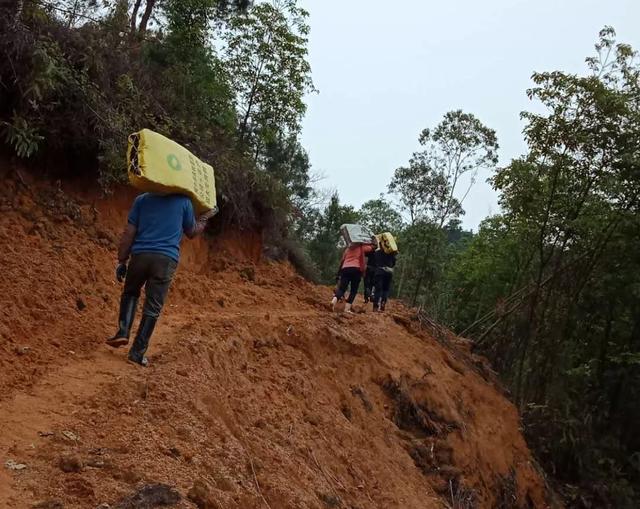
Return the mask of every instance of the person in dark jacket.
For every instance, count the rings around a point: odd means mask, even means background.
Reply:
[[[134,341],[128,355],[128,360],[147,367],[148,361],[145,355],[153,331],[178,264],[182,235],[192,238],[202,233],[208,220],[216,214],[215,209],[206,212],[196,219],[190,197],[178,194],[163,195],[152,193],[144,193],[136,198],[129,213],[127,225],[120,239],[116,277],[119,282],[125,282],[120,302],[118,329],[115,335],[106,341],[109,346],[116,347],[127,346],[141,289],[145,287],[145,300],[142,311],[143,315]]]
[[[386,306],[391,287],[393,276],[393,272],[396,262],[396,254],[388,254],[381,247],[375,251],[375,262],[376,266],[375,273],[375,285],[373,299],[373,311],[384,311]]]
[[[371,301],[372,299],[374,289],[376,268],[375,261],[375,251],[371,251],[366,254],[366,270],[364,278],[364,300],[365,304]]]

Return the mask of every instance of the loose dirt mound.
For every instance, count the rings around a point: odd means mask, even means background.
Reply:
[[[407,311],[397,307],[385,316],[363,313],[349,319],[327,312],[328,289],[309,285],[285,265],[256,262],[261,249],[257,237],[249,234],[186,244],[182,263],[151,347],[151,367],[147,370],[125,363],[125,350],[113,351],[103,345],[104,338],[113,330],[120,287],[113,282],[115,242],[132,195],[100,200],[88,193],[68,195],[53,186],[5,178],[0,195],[0,258],[0,507],[94,508],[106,503],[111,507],[153,507],[163,504],[186,508],[332,508],[546,507],[544,483],[535,467],[520,432],[517,412],[485,374],[482,364],[448,338],[420,328]]]

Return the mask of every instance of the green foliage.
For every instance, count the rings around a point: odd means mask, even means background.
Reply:
[[[215,14],[218,2],[214,0],[167,0],[164,9],[167,20],[166,28],[168,33],[167,42],[173,50],[175,57],[190,60],[197,60],[207,49],[206,39],[210,34],[209,25]]]
[[[464,247],[451,258],[447,268],[446,285],[451,294],[450,311],[447,315],[447,322],[459,330],[472,323],[488,309],[500,304],[502,296],[510,294],[519,283],[514,277],[519,271],[519,267],[525,262],[521,246],[513,232],[506,217],[499,215],[486,218],[481,224],[478,234],[474,235]],[[504,260],[510,260],[507,265]]]
[[[435,294],[434,289],[437,281],[441,274],[446,250],[446,235],[444,231],[431,221],[419,220],[401,230],[397,238],[401,252],[395,272],[395,289],[396,295],[405,299],[411,303],[415,300],[424,306],[428,306],[431,312],[435,315],[435,310],[431,308],[432,298]],[[428,284],[417,287],[416,282],[420,279]]]
[[[449,208],[454,216],[462,214],[461,205],[454,197],[449,203],[448,198],[450,194],[450,184],[444,175],[431,165],[427,155],[423,153],[415,153],[411,158],[407,167],[401,167],[395,170],[394,176],[389,186],[389,191],[400,196],[400,200],[404,208],[409,214],[410,221],[413,225],[417,221],[434,218],[445,208]]]
[[[309,30],[306,20],[308,13],[291,0],[276,2],[261,2],[244,14],[233,17],[225,34],[225,59],[237,98],[240,119],[238,128],[240,145],[244,148],[248,145],[257,161],[265,146],[278,138],[297,134],[300,129],[300,122],[305,111],[304,94],[314,90],[310,74],[311,70],[307,59],[307,38]]]
[[[98,180],[106,190],[126,179],[125,153],[128,134],[147,126],[183,144],[215,167],[220,193],[221,219],[244,228],[269,228],[285,239],[294,200],[302,208],[309,194],[309,161],[297,138],[300,115],[304,112],[303,94],[311,84],[306,56],[306,15],[295,3],[261,4],[249,10],[249,2],[237,0],[176,0],[127,2],[119,0],[99,4],[95,2],[61,2],[45,6],[30,3],[19,15],[21,24],[19,29],[7,20],[0,20],[0,47],[7,58],[0,61],[0,82],[5,86],[0,101],[3,140],[21,157],[31,157],[41,168],[47,160],[67,174],[96,171]],[[257,96],[246,124],[256,142],[250,151],[237,146],[237,132],[242,131],[247,74],[239,73],[242,61],[261,62],[263,70],[255,76]],[[232,42],[233,51],[218,55],[223,40]],[[265,36],[257,47],[255,38]],[[271,78],[280,73],[278,84]]]
[[[233,105],[235,98],[232,88],[228,68],[217,55],[213,47],[207,42],[213,35],[212,23],[217,12],[218,2],[214,0],[168,0],[164,5],[164,10],[167,20],[167,36],[163,39],[159,39],[148,45],[148,56],[154,69],[157,69],[161,82],[160,92],[163,103],[173,111],[180,112],[180,116],[191,119],[193,131],[201,132],[217,128],[230,133],[236,128],[236,113]],[[191,138],[196,133],[189,133]]]
[[[468,190],[460,201],[454,196],[461,176],[467,173],[472,173],[472,182],[478,170],[482,168],[493,168],[497,162],[497,153],[498,145],[495,131],[485,126],[473,115],[458,110],[446,113],[442,121],[434,130],[424,129],[419,138],[420,144],[425,147],[422,151],[414,153],[407,167],[397,168],[389,187],[390,191],[399,195],[402,204],[408,212],[412,223],[418,220],[426,220],[434,222],[441,228],[449,219],[454,219],[463,214],[462,205]]]
[[[435,130],[424,129],[418,139],[425,149],[413,154],[407,166],[396,169],[388,189],[398,196],[403,207],[408,212],[411,226],[404,251],[405,258],[400,267],[401,278],[397,291],[399,295],[409,297],[412,304],[427,306],[434,315],[439,315],[439,298],[435,299],[433,292],[440,278],[448,251],[444,228],[447,223],[455,220],[464,213],[462,203],[474,181],[476,172],[482,168],[493,168],[497,162],[497,139],[494,131],[481,123],[475,116],[459,110],[448,112]],[[461,199],[457,199],[455,195],[461,176],[472,173],[471,183]],[[424,293],[425,285],[430,292]]]
[[[14,115],[11,122],[2,121],[1,123],[4,127],[5,142],[12,147],[18,157],[24,158],[28,158],[35,154],[39,147],[39,143],[43,140],[42,136],[38,134],[37,130],[30,126],[24,118]]]
[[[301,276],[312,282],[319,283],[320,282],[320,273],[317,266],[302,242],[295,239],[284,239],[282,243],[282,247],[286,253],[286,258]]]
[[[295,205],[302,208],[313,192],[310,186],[310,171],[311,167],[308,155],[294,134],[287,137],[279,136],[266,143],[262,160],[262,166],[268,174],[285,185]]]
[[[58,45],[53,41],[43,39],[35,44],[32,56],[31,65],[31,74],[28,79],[26,88],[24,92],[23,98],[28,101],[33,109],[38,109],[41,103],[46,102],[48,98],[62,91],[67,84],[72,80],[71,71],[65,63],[62,52]]]
[[[605,28],[596,47],[597,56],[586,59],[590,72],[586,77],[560,72],[535,73],[529,97],[542,103],[545,113],[522,113],[529,153],[496,172],[492,183],[500,193],[503,213],[484,222],[467,249],[458,255],[446,276],[454,294],[452,324],[474,337],[510,386],[524,413],[527,437],[549,470],[566,484],[566,496],[575,507],[636,507],[640,501],[640,472],[632,459],[640,456],[640,442],[635,431],[640,423],[640,371],[638,363],[640,356],[640,216],[640,66],[637,54],[627,45],[615,43],[613,29]]]
[[[358,212],[360,219],[360,223],[376,234],[390,232],[397,236],[404,227],[400,213],[385,199],[383,194],[377,199],[370,200],[364,203]]]

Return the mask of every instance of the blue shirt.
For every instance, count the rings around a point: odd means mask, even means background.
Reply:
[[[177,262],[179,260],[180,244],[183,232],[191,230],[195,225],[195,217],[192,202],[187,196],[177,194],[165,195],[150,193],[144,193],[136,198],[129,213],[128,222],[136,227],[136,236],[131,250],[133,254],[145,252],[158,253],[168,256]]]

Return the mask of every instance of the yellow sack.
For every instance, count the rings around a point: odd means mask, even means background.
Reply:
[[[389,231],[375,236],[379,239],[378,240],[380,245],[384,252],[388,254],[394,254],[398,253],[398,249],[396,241],[393,235]]]
[[[199,214],[216,207],[216,201],[215,178],[213,168],[209,165],[201,161],[185,148],[162,135],[147,129],[129,135],[127,155],[129,180],[132,186],[142,191],[164,194],[174,193],[187,195],[191,198],[195,211]]]

